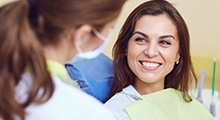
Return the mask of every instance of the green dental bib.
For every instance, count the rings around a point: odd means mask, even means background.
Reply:
[[[131,120],[214,120],[214,118],[213,117],[205,107],[195,99],[192,100],[194,101],[189,102],[185,102],[180,91],[170,88],[157,92],[141,96],[142,99],[141,99],[125,107],[124,111],[130,116]]]

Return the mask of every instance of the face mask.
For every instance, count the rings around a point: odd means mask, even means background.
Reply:
[[[80,43],[75,46],[77,51],[78,51],[78,53],[73,59],[74,63],[75,61],[79,61],[83,59],[91,59],[96,57],[101,54],[103,50],[108,42],[110,38],[110,33],[108,33],[107,37],[105,37],[99,33],[96,29],[93,29],[93,33],[100,39],[104,41],[103,42],[99,47],[98,46],[95,50],[87,52],[82,52],[82,51],[80,47]]]

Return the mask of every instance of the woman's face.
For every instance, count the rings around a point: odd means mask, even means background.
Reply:
[[[136,23],[132,37],[130,38],[128,42],[128,46],[126,50],[127,52],[127,56],[128,64],[130,68],[136,76],[135,82],[138,86],[139,87],[146,88],[146,86],[156,88],[159,86],[163,88],[164,84],[165,76],[171,72],[174,66],[175,62],[179,60],[179,52],[178,54],[179,46],[179,39],[178,39],[176,26],[175,26],[167,15],[163,14],[161,15],[154,16],[150,15],[146,15],[141,17]]]

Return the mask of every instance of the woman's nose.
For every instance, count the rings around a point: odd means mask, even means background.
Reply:
[[[150,43],[150,45],[149,43],[144,51],[144,55],[145,54],[149,57],[151,58],[157,56],[158,54],[159,53],[157,44],[153,43]]]

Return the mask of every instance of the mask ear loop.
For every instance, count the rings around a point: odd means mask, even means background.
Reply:
[[[94,28],[93,31],[94,34],[99,38],[104,41],[106,41],[106,37],[105,37],[97,31],[98,30]],[[109,31],[108,34],[109,36]]]
[[[78,53],[82,53],[81,47],[80,49],[81,42],[77,42],[75,47],[78,52]]]

